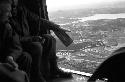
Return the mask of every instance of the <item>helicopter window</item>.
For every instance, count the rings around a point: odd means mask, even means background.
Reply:
[[[106,59],[108,58],[113,51],[119,47],[124,46],[123,44],[125,44],[125,11],[125,1],[123,0],[47,0],[48,13],[50,20],[58,24],[63,28],[67,30],[69,30],[72,32],[68,32],[69,35],[74,41],[70,46],[66,47],[61,43],[57,37],[57,55],[59,58],[58,62],[59,66],[59,67],[76,71],[88,73],[93,73],[98,66]]]

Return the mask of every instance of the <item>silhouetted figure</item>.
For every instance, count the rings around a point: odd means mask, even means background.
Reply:
[[[27,0],[22,0],[27,9],[29,9],[31,12],[36,14],[40,20],[28,20],[30,28],[31,28],[31,35],[38,35],[44,38],[45,40],[44,44],[43,45],[43,50],[42,61],[41,59],[42,63],[41,66],[42,70],[41,70],[44,76],[47,80],[50,79],[59,78],[57,77],[64,78],[70,78],[72,77],[72,73],[68,73],[63,71],[58,68],[57,61],[58,57],[56,55],[56,39],[50,34],[50,30],[54,31],[57,36],[63,43],[67,46],[72,43],[72,41],[70,37],[64,32],[66,32],[65,30],[60,28],[60,26],[50,21],[49,21],[47,9],[46,2],[46,0],[34,0],[30,1],[30,0],[25,1]],[[31,4],[32,6],[32,7],[30,6]]]
[[[113,52],[110,57],[105,60],[95,71],[92,76],[88,79],[88,82],[94,82],[98,79],[100,79],[107,78],[108,80],[108,82],[125,82],[125,75],[124,77],[125,72],[125,68],[124,64],[125,60],[125,47],[121,47],[123,48],[120,48]]]
[[[30,71],[30,64],[26,61],[29,61],[28,55],[26,55],[22,54],[22,49],[20,43],[19,38],[15,31],[12,29],[10,24],[9,23],[9,17],[11,17],[11,1],[9,0],[0,0],[0,82],[28,82],[28,77],[24,77],[27,76],[26,73],[19,70],[18,67],[22,66],[24,66],[20,64],[22,63],[27,67],[21,67],[24,68],[20,70],[26,71],[26,69],[29,69]],[[21,60],[19,59],[21,59],[25,60],[20,63],[16,62],[19,61]]]
[[[22,49],[18,40],[19,40],[18,36],[12,29],[9,23],[9,22],[8,18],[11,17],[11,2],[10,4],[9,0],[7,2],[7,0],[5,1],[1,0],[0,7],[0,61],[2,62],[6,62],[6,61],[10,63],[16,68],[18,68],[18,66],[15,61],[17,60],[17,57],[18,59],[21,54],[22,50]]]
[[[18,6],[17,7],[16,15],[13,18],[16,22],[14,26],[16,25],[19,27],[17,28],[15,27],[16,30],[19,34],[21,38],[22,43],[24,44],[24,48],[29,50],[27,51],[32,51],[28,48],[27,47],[27,43],[37,41],[35,42],[40,42],[41,44],[41,48],[43,45],[43,50],[40,50],[44,52],[38,57],[42,56],[41,57],[41,59],[33,59],[33,62],[39,62],[37,61],[42,60],[38,63],[42,66],[38,67],[38,71],[39,69],[43,69],[41,71],[42,75],[44,74],[47,80],[51,78],[59,77],[63,77],[67,78],[72,76],[72,74],[70,73],[64,72],[58,68],[57,62],[56,49],[56,41],[54,37],[53,37],[49,34],[45,34],[40,32],[38,27],[36,27],[39,25],[37,25],[40,20],[41,24],[41,28],[46,28],[49,30],[53,30],[57,31],[60,30],[59,25],[54,24],[54,23],[44,19],[40,18],[39,17],[39,16],[31,12],[26,8],[24,4],[20,4],[24,2],[19,2]],[[35,22],[37,26],[33,26],[31,25],[34,21]],[[42,36],[42,38],[46,39],[45,40],[45,41],[43,44],[42,41],[44,39],[41,39]],[[37,34],[38,32],[40,35],[41,36],[40,38]],[[20,24],[22,25],[19,26],[19,24]],[[22,1],[24,0],[19,0]],[[30,22],[33,21],[32,23]],[[18,20],[18,24],[17,23]],[[39,29],[41,30],[43,29]]]
[[[18,0],[13,0],[13,3],[12,8],[13,6],[12,10],[13,9],[12,13],[13,15],[11,19],[10,17],[12,27],[14,27],[12,28],[16,30],[15,31],[19,34],[22,47],[23,47],[23,51],[25,51],[29,53],[32,57],[32,63],[30,76],[31,82],[37,81],[38,82],[46,82],[42,76],[41,71],[40,73],[41,58],[42,54],[42,50],[43,48],[41,44],[43,43],[43,39],[41,37],[37,36],[31,36],[30,33],[30,29],[28,23],[27,18],[31,19],[35,18],[33,19],[37,19],[33,14],[28,11],[27,10],[23,5],[22,6],[21,0],[19,0],[19,4],[18,5]]]

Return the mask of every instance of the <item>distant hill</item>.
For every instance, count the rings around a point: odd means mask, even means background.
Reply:
[[[107,3],[109,2],[100,4],[96,5],[93,5],[93,8],[125,8],[125,1],[115,1],[117,2],[113,2]]]

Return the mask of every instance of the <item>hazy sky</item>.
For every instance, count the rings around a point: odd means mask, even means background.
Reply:
[[[48,10],[49,11],[58,10],[63,9],[67,9],[71,8],[76,7],[79,5],[84,5],[85,6],[94,4],[99,3],[107,2],[120,1],[125,1],[125,0],[47,0]]]

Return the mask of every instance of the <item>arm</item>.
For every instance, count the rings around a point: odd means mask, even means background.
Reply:
[[[6,24],[4,31],[3,38],[4,36],[5,46],[6,51],[7,49],[7,54],[8,56],[12,56],[15,62],[20,56],[22,51],[22,50],[19,39],[18,35],[14,32],[9,24],[10,23]]]
[[[54,23],[54,22],[41,18],[40,19],[41,23],[44,27],[45,25],[47,29],[55,31],[60,30],[66,32],[71,32],[71,31],[63,29],[64,28],[60,28],[60,25]]]

